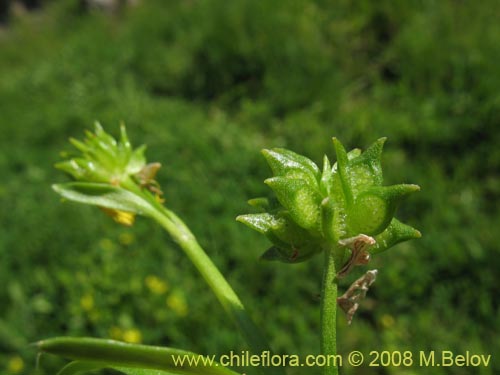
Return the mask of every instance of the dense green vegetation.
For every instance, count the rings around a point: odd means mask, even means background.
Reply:
[[[497,2],[417,1],[299,1],[259,2],[250,0],[157,2],[149,1],[114,14],[82,11],[78,1],[52,2],[34,13],[14,15],[0,31],[0,226],[0,373],[32,373],[36,356],[27,343],[57,335],[88,335],[174,346],[212,355],[245,348],[191,264],[160,229],[141,219],[131,228],[120,227],[97,209],[62,203],[49,185],[64,179],[53,167],[70,136],[79,137],[96,119],[117,135],[119,121],[125,121],[132,141],[148,144],[148,160],[169,161],[158,174],[168,205],[187,222],[246,303],[278,352],[303,354],[318,353],[320,259],[293,266],[257,261],[268,242],[233,219],[247,210],[246,199],[270,193],[261,181],[270,175],[259,149],[283,146],[321,162],[323,154],[333,155],[330,136],[336,136],[348,147],[365,147],[380,136],[388,136],[384,159],[385,183],[413,182],[423,188],[400,209],[398,217],[422,231],[424,238],[399,245],[375,258],[372,266],[380,269],[378,279],[350,328],[341,316],[338,335],[340,352],[380,350],[451,350],[457,353],[500,353],[500,289],[496,274],[500,267],[499,250],[494,231],[499,228],[500,160],[500,71],[500,32]],[[379,374],[425,374],[429,368],[381,368]],[[432,374],[471,374],[474,368],[433,368]],[[492,374],[500,372],[500,361],[493,355],[492,364],[476,373]],[[367,368],[342,368],[344,374],[366,374]],[[41,357],[42,367],[50,369],[53,358]]]

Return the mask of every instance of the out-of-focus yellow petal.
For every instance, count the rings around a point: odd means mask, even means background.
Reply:
[[[87,312],[92,310],[94,307],[94,299],[92,295],[87,293],[83,296],[82,296],[80,300],[80,304],[83,310],[87,311]]]
[[[137,329],[128,329],[123,332],[123,341],[130,343],[137,344],[142,342],[142,336],[141,332]]]
[[[111,217],[118,223],[127,226],[131,226],[134,224],[135,218],[135,214],[129,212],[111,209],[103,207],[100,207],[102,211],[106,213],[107,215]]]
[[[12,374],[16,374],[21,373],[24,368],[24,363],[23,359],[19,356],[14,356],[8,361],[7,366],[7,370]]]
[[[146,285],[152,293],[157,294],[163,294],[168,291],[169,287],[167,283],[156,276],[152,275],[150,275],[145,278],[145,283]]]
[[[167,297],[166,303],[168,307],[172,310],[178,315],[182,317],[187,316],[188,312],[188,308],[187,304],[185,300],[180,294],[174,293]]]

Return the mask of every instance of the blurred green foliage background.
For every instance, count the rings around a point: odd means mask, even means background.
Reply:
[[[493,354],[490,368],[432,368],[432,374],[500,374],[499,246],[500,140],[500,7],[498,1],[362,1],[285,0],[281,1],[223,0],[145,1],[112,11],[90,10],[77,1],[44,2],[41,8],[27,13],[18,4],[0,28],[0,372],[10,374],[33,373],[36,355],[27,343],[57,335],[87,335],[179,347],[210,355],[246,348],[194,268],[161,230],[142,218],[131,228],[121,227],[94,208],[62,203],[49,185],[66,179],[53,167],[70,136],[78,137],[98,119],[111,133],[117,134],[119,121],[125,121],[134,144],[147,143],[149,160],[164,163],[158,177],[169,205],[187,222],[242,298],[278,353],[303,354],[318,353],[319,305],[322,257],[294,266],[257,261],[268,244],[264,238],[234,221],[236,215],[247,212],[246,199],[270,193],[262,181],[271,174],[259,152],[260,148],[287,147],[320,163],[325,153],[333,157],[331,137],[336,135],[348,148],[365,147],[381,136],[389,137],[383,161],[386,183],[418,183],[423,190],[403,204],[397,217],[422,231],[423,239],[404,243],[374,258],[371,267],[379,269],[379,277],[350,327],[339,317],[339,352],[380,350],[445,351]],[[342,374],[428,374],[429,368],[342,368]],[[42,356],[41,365],[50,373],[60,360]]]

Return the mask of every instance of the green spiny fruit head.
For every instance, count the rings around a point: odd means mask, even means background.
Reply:
[[[73,155],[67,160],[57,163],[56,167],[72,176],[75,180],[79,181],[101,183],[108,183],[117,186],[128,179],[137,174],[146,166],[146,159],[144,155],[146,147],[144,146],[134,149],[129,141],[124,124],[120,128],[121,132],[119,140],[106,133],[100,124],[96,121],[94,133],[87,131],[85,139],[80,141],[71,137],[70,142],[79,152]]]
[[[347,152],[339,140],[334,137],[333,142],[337,161],[332,165],[325,155],[322,172],[315,163],[306,157],[282,148],[262,151],[273,173],[265,182],[274,192],[278,203],[272,206],[262,204],[266,199],[251,200],[252,205],[257,206],[265,212],[258,214],[240,215],[237,220],[265,235],[274,244],[261,258],[268,260],[277,260],[288,263],[294,263],[305,260],[327,248],[338,247],[342,240],[362,235],[374,236],[375,244],[371,246],[370,252],[377,253],[385,250],[403,241],[421,237],[420,232],[394,218],[398,206],[407,195],[419,190],[418,185],[406,184],[383,186],[381,159],[385,138],[381,138],[376,141],[363,152],[357,148]]]

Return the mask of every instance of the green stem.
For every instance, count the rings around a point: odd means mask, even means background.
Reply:
[[[325,250],[325,259],[321,300],[321,353],[326,356],[332,356],[331,358],[337,354],[336,339],[336,333],[337,291],[338,287],[336,278],[335,255],[335,247],[332,247]],[[323,369],[323,375],[338,375],[338,366],[325,366]]]
[[[222,305],[224,309],[232,319],[241,331],[252,352],[258,355],[266,351],[271,352],[270,348],[260,330],[251,319],[239,298],[221,273],[198,243],[195,237],[181,219],[177,217],[174,213],[166,209],[162,205],[162,211],[154,210],[151,215],[172,237],[184,251],[193,263],[212,290]],[[271,375],[285,375],[284,369],[280,367],[260,367],[261,372]]]

